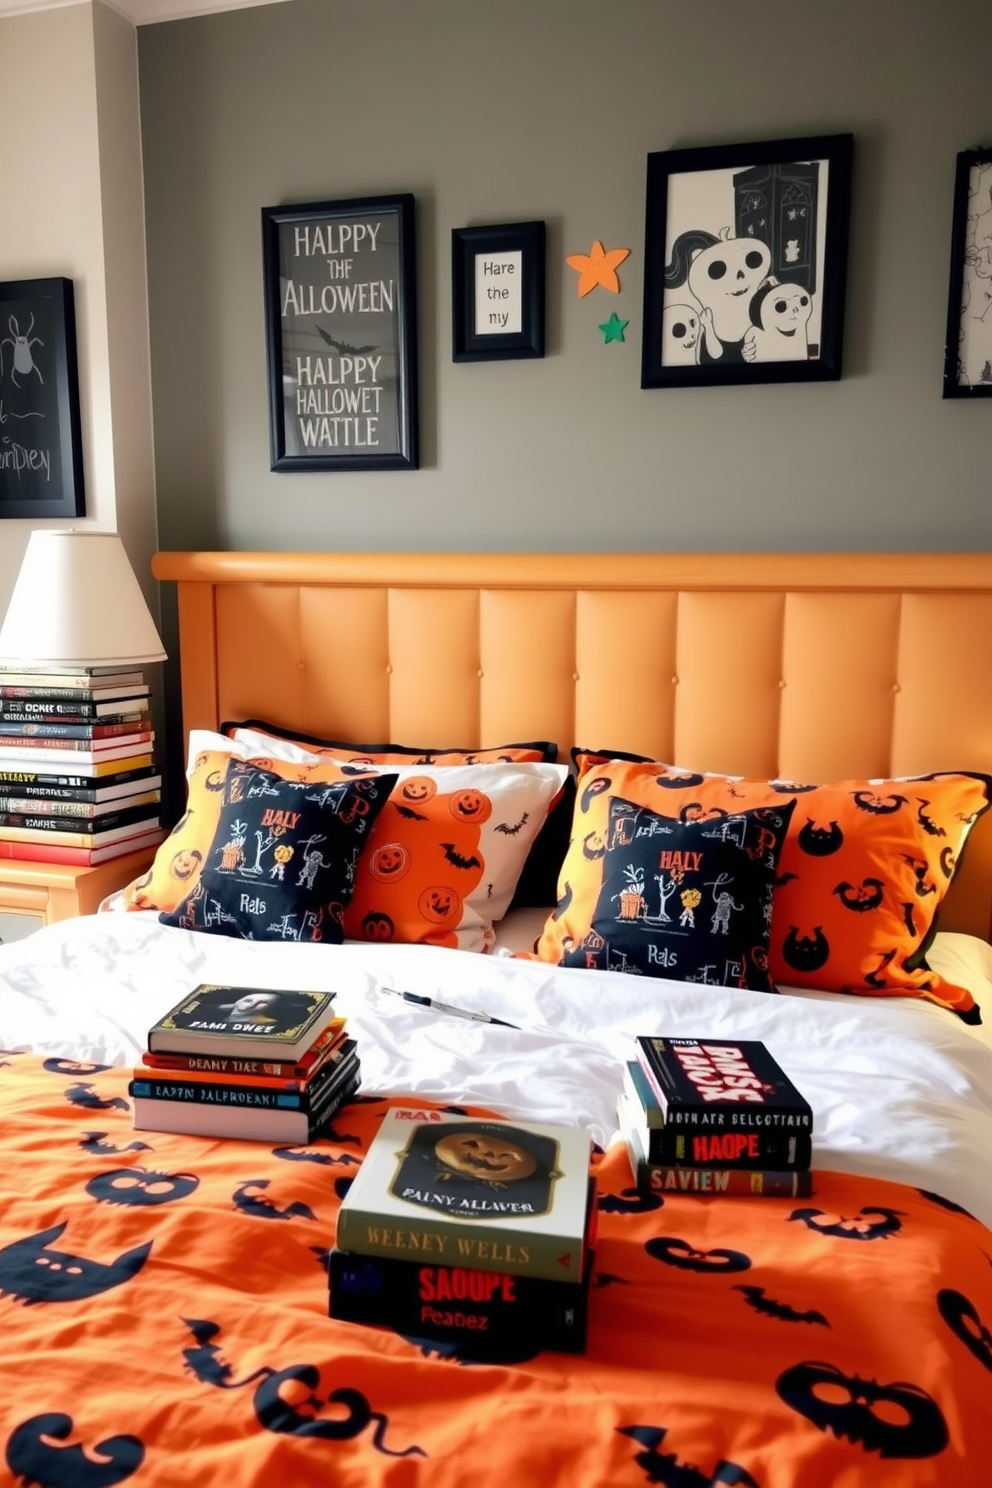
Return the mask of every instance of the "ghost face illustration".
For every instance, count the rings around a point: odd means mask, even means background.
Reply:
[[[753,334],[756,362],[808,360],[808,344],[807,327],[812,311],[812,298],[806,289],[796,284],[780,284],[772,287],[762,298],[757,313],[760,321]]]
[[[764,242],[749,238],[725,238],[718,243],[695,254],[688,275],[688,287],[705,311],[709,312],[715,334],[721,343],[741,343],[751,324],[749,302],[768,272],[770,265],[770,250]]]
[[[662,314],[662,332],[661,361],[664,366],[695,365],[698,361],[698,346],[701,326],[698,310],[686,304],[674,304],[666,307]]]

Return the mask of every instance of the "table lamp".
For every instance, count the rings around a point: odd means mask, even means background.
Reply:
[[[31,534],[0,632],[0,666],[10,669],[126,666],[162,661],[167,658],[154,622],[118,534],[98,531],[37,529]]]

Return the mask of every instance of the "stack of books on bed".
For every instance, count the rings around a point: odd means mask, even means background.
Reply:
[[[161,777],[155,761],[149,707],[149,688],[139,668],[79,667],[25,671],[0,668],[0,857],[85,865],[95,864],[159,843],[165,835],[160,823]]]
[[[312,1142],[339,1107],[359,1088],[361,1070],[355,1040],[347,1036],[344,1017],[334,1015],[334,993],[200,984],[148,1031],[148,1050],[129,1084],[135,1129],[300,1144]]]
[[[578,1128],[456,1115],[422,1108],[391,1107],[339,1209],[335,1246],[329,1254],[329,1315],[336,1319],[389,1328],[406,1336],[464,1346],[473,1359],[499,1358],[520,1345],[576,1353],[585,1349],[588,1297],[595,1239],[595,1183],[589,1172],[591,1145],[588,1133]]]
[[[646,1193],[679,1192],[704,1195],[807,1196],[812,1192],[812,1109],[761,1042],[641,1036],[636,1039],[636,1058],[625,1063],[622,1090],[617,1103],[618,1118],[639,1190]]]

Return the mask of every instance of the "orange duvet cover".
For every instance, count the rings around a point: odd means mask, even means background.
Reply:
[[[126,1071],[19,1053],[0,1056],[0,1482],[42,1488],[263,1488],[518,1488],[754,1485],[758,1488],[988,1488],[992,1462],[992,1234],[967,1213],[932,1194],[879,1180],[818,1173],[812,1199],[638,1197],[622,1147],[597,1155],[598,1231],[586,1354],[533,1353],[524,1338],[512,1363],[477,1364],[463,1344],[437,1345],[328,1318],[326,1265],[338,1204],[388,1103],[368,1096],[339,1111],[327,1135],[306,1148],[139,1133],[131,1127]]]

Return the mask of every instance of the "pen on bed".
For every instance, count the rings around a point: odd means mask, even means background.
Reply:
[[[383,986],[377,990],[399,997],[408,1003],[430,1009],[434,1011],[478,1022],[498,1025],[517,1029],[519,1026],[480,1011],[472,1011],[448,1004],[427,996],[389,987]]]

